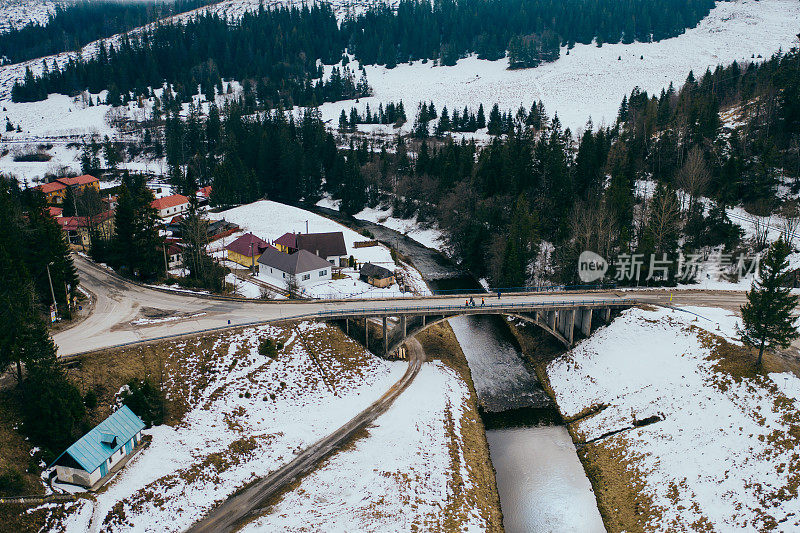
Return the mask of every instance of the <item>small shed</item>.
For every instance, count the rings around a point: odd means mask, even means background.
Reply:
[[[383,288],[393,285],[395,282],[395,276],[393,272],[383,267],[370,263],[364,263],[359,271],[360,279],[376,287]]]
[[[109,473],[113,473],[121,467],[120,463],[128,456],[133,454],[136,447],[141,442],[142,436],[141,432],[145,427],[144,422],[127,407],[123,406],[74,443],[53,462],[50,467],[55,465],[58,481],[82,486],[94,490],[105,482]]]

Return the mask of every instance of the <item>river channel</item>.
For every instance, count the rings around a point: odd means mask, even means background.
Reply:
[[[449,320],[470,367],[485,425],[492,463],[495,470],[505,529],[508,533],[568,532],[592,533],[605,531],[596,503],[596,499],[566,428],[562,425],[550,398],[541,386],[534,371],[525,360],[517,343],[501,316],[459,316]],[[352,227],[369,230],[377,239],[395,248],[410,259],[433,290],[480,289],[478,283],[468,274],[458,270],[441,254],[394,230],[375,223],[345,218],[338,211],[322,208],[313,209]]]

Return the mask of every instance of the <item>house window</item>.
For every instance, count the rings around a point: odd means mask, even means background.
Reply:
[[[282,277],[285,278],[286,276],[286,274],[284,273],[282,273]]]
[[[327,270],[323,270],[319,272],[319,276],[322,277],[326,275],[327,274]]]
[[[310,278],[310,274],[304,274],[302,278],[303,281],[309,280]]]

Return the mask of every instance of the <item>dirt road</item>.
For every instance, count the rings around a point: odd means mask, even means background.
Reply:
[[[257,517],[273,496],[279,493],[285,486],[306,473],[352,438],[355,433],[369,425],[388,409],[394,401],[408,386],[417,375],[425,358],[423,350],[418,341],[412,338],[408,342],[409,365],[403,376],[379,399],[336,431],[304,450],[293,460],[271,474],[230,497],[203,519],[187,531],[191,533],[217,533],[233,531],[248,520]]]

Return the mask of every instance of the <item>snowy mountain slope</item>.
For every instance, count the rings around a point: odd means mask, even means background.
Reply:
[[[307,5],[311,3],[303,0],[225,0],[221,2],[202,7],[186,13],[178,14],[133,30],[128,34],[136,34],[157,24],[169,21],[184,21],[199,14],[214,13],[226,18],[235,20],[247,12],[257,10],[261,4],[267,8],[274,7]],[[10,98],[11,89],[15,83],[23,78],[27,68],[31,69],[34,74],[40,74],[42,70],[42,59],[46,60],[50,67],[54,61],[61,67],[72,57],[76,57],[79,52],[64,52],[61,53],[20,63],[0,67],[0,99],[5,100]],[[356,14],[365,10],[370,6],[385,3],[383,0],[326,0],[332,6],[338,18],[342,19],[351,14]],[[83,47],[79,53],[83,58],[91,57],[98,52],[100,42],[104,41],[108,44],[115,44],[120,42],[124,34],[118,34],[113,36],[90,43]],[[390,4],[397,0],[391,0]]]
[[[766,58],[779,50],[797,46],[798,21],[800,17],[800,3],[796,0],[735,0],[730,2],[720,2],[699,25],[680,36],[655,43],[605,44],[600,48],[593,45],[576,45],[567,56],[563,48],[559,60],[531,69],[507,70],[508,60],[486,61],[472,57],[461,60],[453,67],[434,67],[432,62],[399,65],[393,69],[377,66],[366,66],[367,77],[374,90],[374,97],[361,99],[357,105],[352,101],[326,103],[321,108],[325,119],[336,125],[342,108],[348,111],[354,106],[363,113],[368,102],[373,110],[381,103],[403,101],[411,124],[418,102],[433,100],[439,109],[445,104],[451,109],[498,103],[502,109],[517,109],[521,104],[529,109],[532,102],[542,99],[550,116],[557,112],[562,124],[575,130],[584,126],[591,116],[596,125],[614,121],[621,101],[636,86],[651,92],[658,92],[672,82],[680,86],[691,69],[699,75],[708,68],[734,61],[757,60],[758,54]]]
[[[56,6],[64,2],[49,0],[0,0],[0,33],[6,32],[14,28],[20,28],[32,22],[39,23],[43,23],[47,22],[49,15],[55,11]]]
[[[243,528],[242,532],[253,533],[269,531],[399,531],[432,530],[486,531],[489,525],[469,497],[477,489],[470,475],[463,436],[453,429],[460,426],[470,391],[457,374],[438,361],[424,367],[409,388],[369,430],[367,437],[356,441],[352,447],[332,457],[290,491],[266,514]]]
[[[388,362],[374,357],[339,331],[324,324],[301,323],[295,328],[268,326],[219,335],[212,349],[213,360],[194,362],[188,375],[174,374],[169,367],[166,385],[169,394],[182,397],[190,410],[175,426],[160,425],[145,431],[153,437],[150,446],[139,453],[92,501],[83,499],[64,525],[66,531],[182,531],[242,485],[283,465],[299,450],[331,432],[374,401],[402,375],[406,367],[404,362]],[[265,336],[284,341],[286,345],[275,358],[259,355],[258,343]],[[197,349],[192,342],[176,342],[173,350],[190,354]],[[313,351],[328,375],[328,385],[313,362],[309,350]]]

